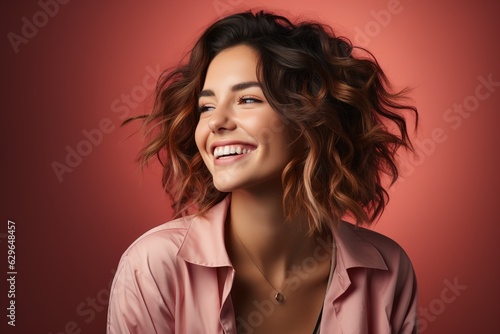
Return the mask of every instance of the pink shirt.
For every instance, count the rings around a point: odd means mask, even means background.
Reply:
[[[229,196],[210,210],[206,217],[188,217],[175,220],[152,229],[136,240],[126,251],[122,257],[111,289],[107,330],[108,334],[139,333],[185,333],[189,334],[206,333],[212,334],[221,333],[236,334],[237,327],[230,293],[235,273],[225,248],[224,237],[224,223],[230,200]],[[401,247],[390,239],[375,232],[343,222],[333,234],[336,245],[336,263],[324,301],[320,332],[331,334],[358,334],[416,333],[417,303],[416,279],[410,260]],[[272,316],[272,307],[263,302],[255,311],[262,313],[253,317],[254,324],[245,324],[244,332],[249,333],[262,317]]]

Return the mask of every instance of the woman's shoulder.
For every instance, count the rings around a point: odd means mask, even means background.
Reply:
[[[375,250],[384,260],[388,266],[398,265],[396,266],[411,267],[412,265],[409,256],[400,244],[391,238],[374,230],[358,226],[345,222],[343,222],[341,226],[341,233],[344,244],[349,244],[347,248],[350,248],[354,251],[358,250],[361,248]]]
[[[371,229],[364,227],[345,222],[343,222],[342,227],[345,230],[350,230],[350,233],[353,233],[362,239],[378,248],[391,250],[402,249],[402,247],[394,240],[388,236]]]
[[[226,261],[227,256],[224,244],[224,221],[229,200],[224,200],[202,215],[196,214],[179,218],[163,224],[148,231],[135,240],[122,255],[121,262],[128,262],[137,268],[141,265],[143,270],[148,270],[152,268],[177,266],[185,262],[198,263],[212,263],[214,259]]]
[[[352,286],[345,292],[347,296],[340,301],[343,305],[340,309],[346,319],[354,320],[345,324],[347,326],[352,326],[352,331],[359,332],[359,324],[367,326],[364,332],[370,328],[378,333],[386,333],[391,332],[390,328],[399,333],[407,333],[414,332],[417,307],[417,285],[416,276],[409,258],[401,246],[391,238],[375,231],[345,222],[340,225],[337,234],[337,252],[339,261],[336,269],[339,275],[339,279],[335,281],[340,287],[347,282]],[[336,290],[332,290],[333,297]]]
[[[149,230],[136,239],[125,251],[122,256],[120,262],[128,262],[129,265],[138,266],[149,266],[153,263],[164,262],[162,263],[174,261],[189,228],[194,218],[193,216],[189,216],[176,219],[157,226]]]

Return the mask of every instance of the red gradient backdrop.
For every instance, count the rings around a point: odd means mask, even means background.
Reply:
[[[156,71],[176,64],[205,26],[222,15],[242,9],[265,8],[326,22],[338,32],[372,50],[398,88],[406,84],[415,88],[412,94],[421,113],[421,128],[418,134],[420,156],[405,163],[404,180],[391,191],[392,199],[386,213],[374,228],[394,238],[406,249],[413,261],[419,281],[420,333],[498,333],[499,265],[500,214],[498,209],[500,194],[498,135],[500,91],[500,69],[498,40],[500,3],[493,1],[471,1],[435,2],[416,0],[337,1],[333,0],[285,1],[216,0],[198,1],[120,1],[96,2],[72,1],[54,6],[55,0],[1,2],[2,130],[2,196],[0,236],[1,262],[1,333],[104,333],[109,284],[120,256],[129,244],[145,231],[170,219],[169,203],[162,193],[158,167],[141,173],[133,160],[141,143],[139,136],[130,137],[138,126],[118,127],[123,116],[143,113],[151,102],[151,87]],[[7,326],[7,223],[9,219],[16,222],[16,327]],[[80,151],[84,156],[66,158],[71,150]],[[53,166],[59,166],[59,177]]]

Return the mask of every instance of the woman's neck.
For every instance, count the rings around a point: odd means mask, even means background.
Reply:
[[[298,265],[310,252],[313,246],[307,236],[307,223],[305,215],[298,216],[287,222],[285,218],[282,202],[282,191],[271,191],[272,187],[267,187],[261,191],[237,191],[232,193],[230,211],[228,217],[228,245],[236,260],[248,260],[247,251],[259,267],[269,278],[274,277],[274,281],[282,281],[294,265]]]

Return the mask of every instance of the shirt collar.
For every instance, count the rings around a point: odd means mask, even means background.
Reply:
[[[178,251],[178,255],[186,261],[194,264],[211,267],[215,267],[232,266],[225,245],[225,223],[231,196],[229,195],[207,212],[205,216],[192,216],[183,242]],[[343,221],[338,228],[332,230],[337,248],[337,266],[343,266],[342,270],[346,270],[350,268],[361,267],[388,270],[386,263],[376,247],[362,237],[358,232],[364,229]]]
[[[224,230],[226,215],[228,211],[230,200],[230,196],[226,196],[223,200],[210,209],[204,216],[193,216],[185,219],[190,219],[190,223],[183,242],[178,251],[178,255],[186,261],[195,264],[210,267],[215,267],[232,266],[225,245],[225,235]]]
[[[383,270],[388,270],[386,263],[382,256],[376,247],[362,236],[363,233],[367,233],[365,229],[346,222],[341,222],[337,229],[333,229],[333,230],[337,251],[337,265],[343,266],[344,270],[357,267],[371,268]]]

